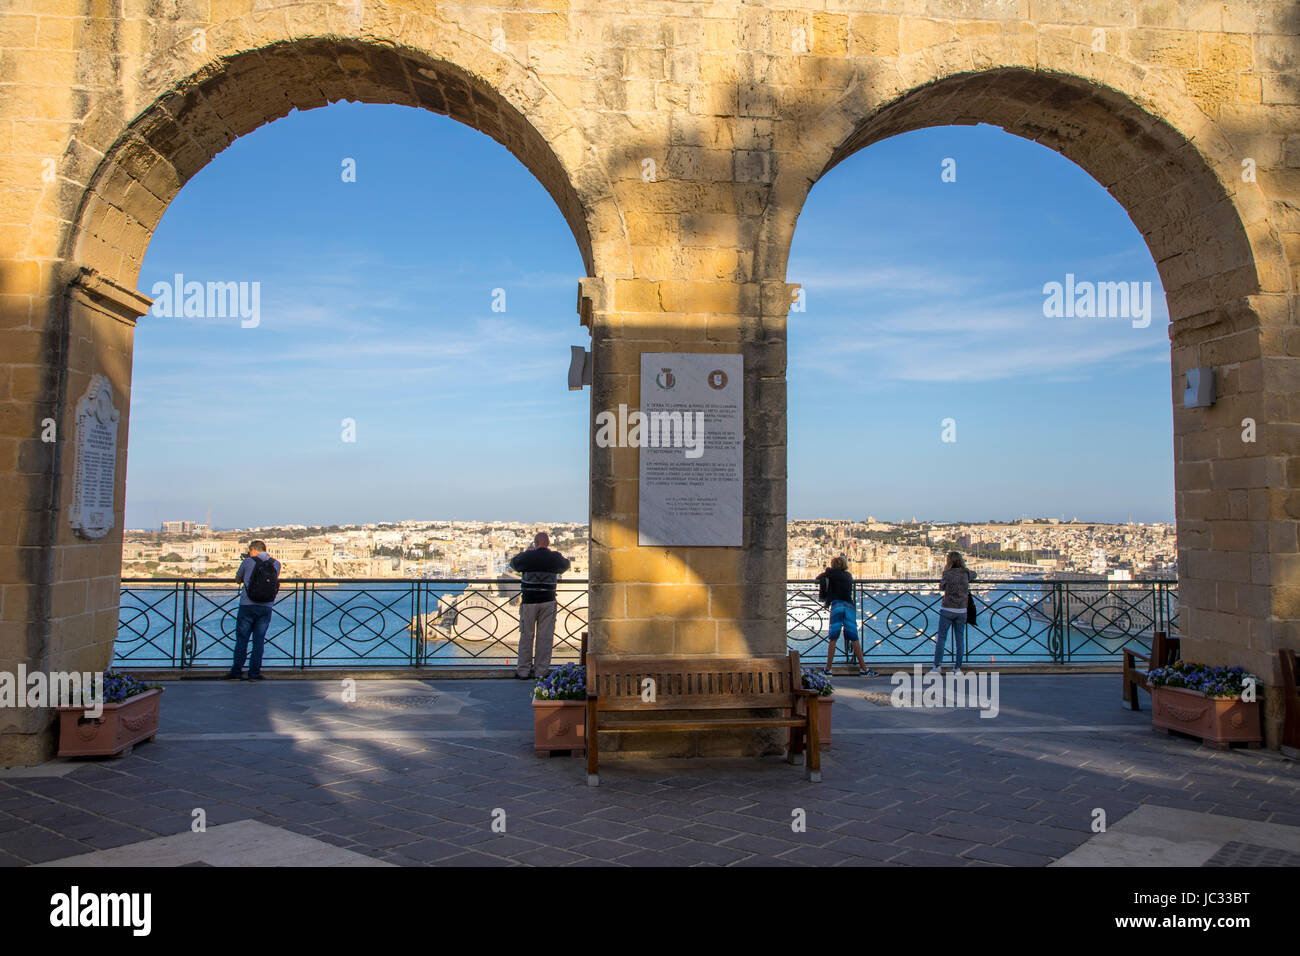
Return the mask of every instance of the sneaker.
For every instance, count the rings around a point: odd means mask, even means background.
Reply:
[[[857,672],[859,676],[868,677],[875,677],[880,675],[873,669],[868,668],[866,669],[861,669]]]
[[[220,679],[225,681],[236,680],[240,680],[244,679],[242,674],[232,671],[224,674]]]
[[[952,671],[953,676],[963,676],[963,671],[959,666]]]
[[[251,674],[247,677],[247,681],[252,682],[259,682],[265,679],[260,673],[255,675]]]
[[[833,676],[833,671],[830,667],[822,669],[822,673],[828,677]]]
[[[942,676],[942,668],[938,667],[933,667],[928,673],[928,675],[933,675]]]

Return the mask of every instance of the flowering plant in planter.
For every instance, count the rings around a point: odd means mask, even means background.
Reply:
[[[130,674],[113,670],[104,671],[104,703],[117,703],[147,691],[161,688],[161,684],[153,683],[145,683]]]
[[[1224,749],[1238,742],[1253,747],[1261,743],[1260,703],[1254,693],[1245,694],[1256,687],[1258,679],[1240,667],[1215,667],[1190,661],[1180,661],[1168,666],[1152,669],[1148,674],[1152,697],[1152,721],[1155,728],[1166,733],[1181,733],[1201,738],[1204,743]]]
[[[110,670],[103,673],[103,700],[97,703],[87,700],[86,688],[82,688],[81,701],[59,708],[58,754],[62,757],[106,756],[130,753],[135,744],[153,739],[158,730],[161,685],[145,683],[128,674]]]
[[[825,674],[804,668],[802,672],[802,688],[817,691],[820,696],[828,697],[834,694],[833,684]]]
[[[1179,661],[1171,665],[1152,669],[1148,674],[1148,681],[1151,687],[1179,688],[1198,692],[1209,698],[1225,698],[1232,699],[1240,697],[1246,686],[1257,686],[1259,678],[1240,667],[1216,667],[1194,662]]]
[[[802,669],[802,685],[804,689],[814,691],[819,695],[817,699],[819,748],[828,750],[831,745],[832,706],[834,702],[834,687],[826,674],[815,670]]]
[[[572,701],[585,700],[587,696],[585,666],[581,664],[567,663],[551,670],[547,676],[538,680],[533,691],[533,698],[539,700],[568,700]]]
[[[155,683],[145,683],[130,674],[109,669],[103,672],[102,704],[120,703],[151,690],[161,689],[162,685]],[[72,697],[72,704],[78,706],[88,705],[92,702],[86,699],[86,688],[75,688]]]
[[[585,750],[586,674],[585,665],[569,663],[553,669],[546,677],[539,679],[534,687],[532,705],[534,720],[535,751],[540,755],[563,751],[575,753]]]

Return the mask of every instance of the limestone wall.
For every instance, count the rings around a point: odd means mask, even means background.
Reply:
[[[1146,238],[1169,296],[1182,617],[1190,656],[1244,664],[1275,681],[1277,646],[1300,647],[1300,333],[1296,294],[1300,261],[1300,5],[1262,0],[818,0],[760,3],[635,0],[415,0],[276,3],[272,0],[12,0],[0,16],[0,502],[0,668],[102,658],[116,614],[116,541],[73,537],[67,519],[68,445],[40,441],[42,420],[53,416],[64,437],[85,376],[108,374],[125,409],[137,276],[154,225],[183,183],[235,138],[290,111],[347,99],[421,106],[450,115],[504,142],[541,180],[569,222],[588,268],[580,299],[595,355],[592,412],[638,401],[640,351],[741,351],[746,358],[745,548],[655,549],[636,547],[636,451],[592,447],[591,646],[605,654],[780,653],[784,650],[786,313],[798,278],[785,272],[797,216],[811,186],[834,163],[882,138],[927,125],[988,122],[1055,148],[1090,172],[1122,203]],[[0,761],[48,746],[44,717],[0,715]],[[1222,396],[1213,409],[1181,409],[1181,373],[1193,365],[1215,366]],[[1241,441],[1243,418],[1257,420],[1258,441]]]

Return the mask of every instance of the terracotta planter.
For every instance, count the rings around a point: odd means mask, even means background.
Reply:
[[[1153,726],[1166,732],[1175,731],[1199,737],[1205,742],[1222,748],[1234,743],[1258,744],[1262,741],[1259,702],[1246,702],[1233,698],[1208,698],[1197,691],[1163,686],[1152,688]]]
[[[559,700],[543,700],[533,699],[535,749],[538,754],[548,754],[556,751],[585,752],[585,701]]]
[[[102,716],[95,718],[85,717],[85,707],[59,707],[59,741],[58,756],[65,757],[117,755],[129,750],[134,744],[151,739],[158,732],[161,689],[153,689],[116,703],[104,703]]]
[[[818,717],[818,730],[819,748],[823,750],[831,749],[832,705],[835,700],[834,694],[830,696],[821,696],[817,700],[819,710]]]

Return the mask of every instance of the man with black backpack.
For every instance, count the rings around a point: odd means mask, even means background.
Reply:
[[[268,555],[264,540],[252,540],[237,572],[235,580],[242,585],[236,625],[236,638],[232,668],[224,677],[228,680],[260,681],[265,636],[272,618],[274,602],[279,589],[280,562]],[[247,676],[242,673],[251,635],[252,649]]]

